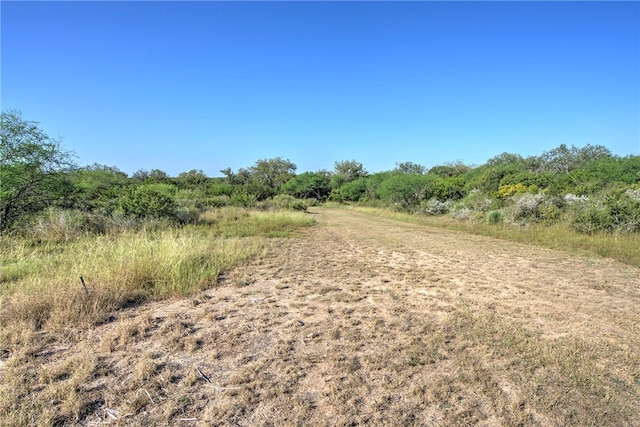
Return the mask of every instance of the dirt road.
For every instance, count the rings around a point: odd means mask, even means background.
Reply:
[[[221,279],[220,286],[188,300],[150,304],[121,314],[118,320],[95,329],[79,344],[58,350],[48,363],[89,360],[94,373],[79,392],[87,396],[80,423],[200,425],[507,425],[640,425],[640,270],[605,259],[591,258],[391,220],[340,209],[313,208],[317,226],[302,231],[299,237],[273,241],[266,257]]]

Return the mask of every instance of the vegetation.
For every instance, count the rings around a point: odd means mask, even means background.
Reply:
[[[570,425],[636,422],[638,372],[633,327],[638,323],[633,311],[637,274],[631,267],[562,255],[569,281],[558,277],[555,270],[540,278],[558,259],[543,252],[523,251],[524,246],[484,239],[475,248],[467,243],[477,237],[441,230],[426,242],[415,225],[400,227],[369,215],[336,216],[333,225],[314,232],[312,238],[270,244],[266,238],[282,238],[315,221],[305,210],[319,203],[350,204],[356,209],[406,221],[609,257],[640,267],[640,156],[618,157],[602,146],[559,147],[531,158],[504,152],[478,167],[452,162],[430,168],[408,161],[397,164],[394,170],[370,173],[356,160],[336,161],[333,171],[295,173],[298,167],[286,158],[262,159],[247,168],[222,170],[223,178],[212,178],[196,169],[172,177],[162,170],[138,170],[131,176],[110,165],[75,165],[72,154],[17,111],[2,113],[0,170],[0,425],[62,425],[96,422],[171,424],[196,420],[194,413],[215,425],[226,422],[251,423],[248,413],[295,414],[283,423],[320,424],[317,413],[334,413],[338,424],[367,423],[417,425],[430,410],[448,425],[475,424],[491,418],[512,425],[547,423]],[[168,312],[152,312],[154,304],[125,311],[144,302],[189,295]],[[255,268],[232,279],[225,272],[256,257]],[[583,309],[598,321],[570,323]],[[622,334],[619,341],[600,337],[610,328]],[[309,378],[325,389],[321,394],[304,387]],[[236,284],[207,293],[197,292],[225,282]],[[278,401],[278,410],[258,405]],[[585,268],[591,272],[582,284],[579,278]],[[502,279],[495,288],[493,266]],[[473,254],[491,251],[491,260]]]
[[[269,211],[250,211],[239,208],[224,208],[204,212],[198,224],[177,227],[163,220],[125,221],[117,226],[113,223],[102,235],[87,231],[86,218],[69,211],[50,210],[31,225],[29,235],[1,237],[0,271],[0,348],[12,353],[28,343],[32,334],[44,329],[54,331],[73,326],[95,325],[110,317],[115,310],[155,299],[189,295],[199,290],[215,286],[221,273],[262,253],[266,247],[263,237],[284,237],[299,227],[312,225],[313,219],[301,213]]]
[[[521,228],[537,224],[549,226],[563,224],[585,234],[609,233],[616,235],[640,232],[640,156],[615,156],[605,147],[588,145],[581,148],[562,145],[538,156],[524,157],[511,153],[503,153],[488,160],[486,164],[474,167],[458,161],[428,168],[411,161],[397,163],[394,170],[370,173],[356,160],[335,161],[334,171],[304,172],[296,175],[297,166],[289,160],[278,157],[258,160],[254,165],[234,172],[230,168],[222,169],[222,178],[209,178],[202,170],[189,170],[173,178],[160,169],[137,171],[130,177],[114,167],[96,164],[80,168],[73,163],[71,153],[65,151],[33,122],[24,121],[18,111],[2,112],[2,148],[0,224],[3,233],[23,229],[33,216],[52,208],[70,209],[93,217],[92,224],[107,223],[121,217],[136,221],[148,218],[165,219],[177,224],[194,223],[207,208],[228,206],[303,209],[308,205],[326,201],[388,207],[400,211],[430,215],[445,215],[479,224],[499,224]]]
[[[43,209],[65,196],[69,189],[67,173],[72,166],[71,156],[61,148],[59,141],[53,140],[34,123],[22,120],[21,114],[16,111],[2,112],[0,134],[0,232],[10,227],[23,216]]]

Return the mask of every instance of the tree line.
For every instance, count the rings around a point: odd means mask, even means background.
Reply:
[[[514,223],[523,226],[533,223],[551,224],[564,221],[584,233],[607,232],[640,232],[640,156],[616,156],[606,147],[595,145],[580,147],[561,145],[538,156],[524,157],[518,154],[501,153],[479,166],[467,165],[459,161],[427,168],[411,161],[397,163],[393,170],[371,173],[357,160],[336,161],[333,170],[296,173],[298,167],[289,160],[280,157],[258,160],[251,166],[234,171],[230,168],[221,170],[223,177],[209,177],[201,170],[189,170],[173,178],[160,169],[140,170],[129,176],[115,167],[98,164],[78,167],[71,153],[63,149],[58,141],[50,137],[34,122],[24,120],[20,112],[13,110],[2,113],[0,160],[0,227],[2,231],[19,229],[47,210],[60,209],[78,212],[85,220],[100,223],[115,218],[141,219],[148,218],[164,218],[181,223],[195,222],[203,210],[224,206],[304,208],[308,205],[328,201],[367,204],[429,215],[450,215],[461,220]]]

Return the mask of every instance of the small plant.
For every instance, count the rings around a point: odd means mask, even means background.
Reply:
[[[463,220],[464,221],[472,219],[473,215],[473,210],[465,206],[462,206],[453,210],[450,214],[455,218],[459,220]]]
[[[479,211],[483,212],[489,210],[493,204],[491,199],[485,194],[477,189],[473,189],[469,193],[463,200],[465,206],[475,211]]]
[[[439,215],[446,214],[449,210],[451,202],[442,202],[435,198],[432,198],[426,202],[422,202],[422,207],[425,213],[429,215]]]
[[[491,225],[495,225],[503,223],[504,219],[504,215],[502,211],[498,210],[493,210],[487,213],[487,223]]]
[[[540,193],[536,194],[525,193],[519,196],[516,196],[515,202],[517,209],[515,216],[516,219],[531,219],[538,220],[539,208],[544,199],[544,195]]]

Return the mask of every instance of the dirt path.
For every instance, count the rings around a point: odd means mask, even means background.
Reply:
[[[220,286],[188,300],[151,304],[122,314],[118,320],[97,328],[77,345],[58,350],[47,362],[58,367],[62,362],[92,366],[91,381],[80,386],[86,396],[80,424],[257,425],[598,425],[640,425],[640,270],[604,259],[587,258],[493,239],[395,221],[339,209],[314,208],[317,225],[301,232],[301,237],[274,241],[267,257],[223,278]]]

